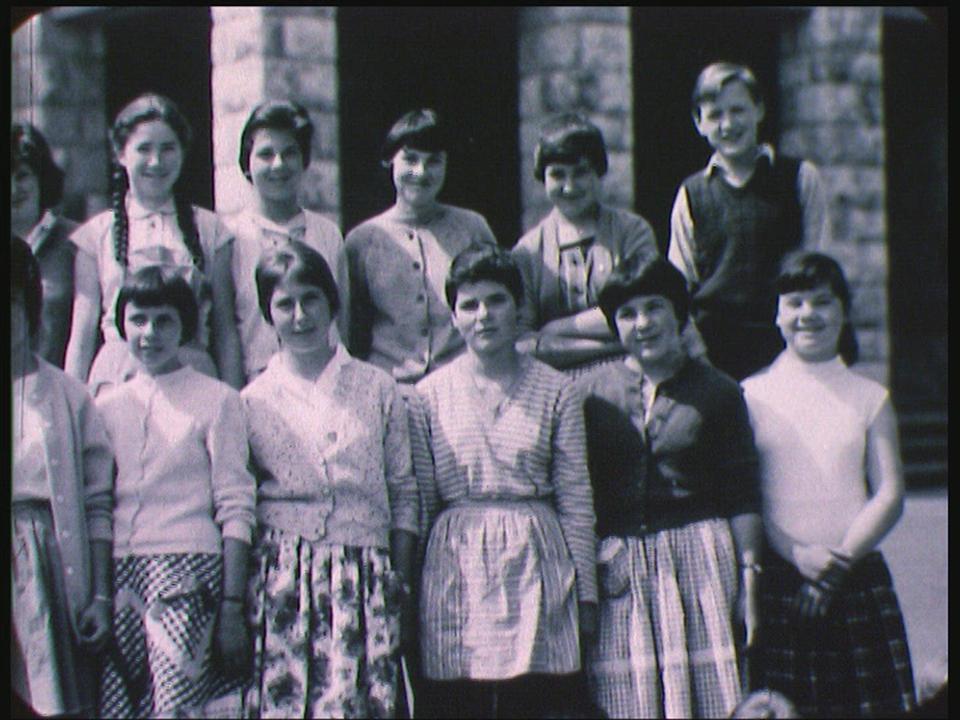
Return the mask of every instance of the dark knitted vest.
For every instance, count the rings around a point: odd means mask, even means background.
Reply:
[[[693,291],[692,304],[693,316],[699,321],[705,315],[721,315],[727,319],[750,323],[773,323],[776,299],[772,284],[779,272],[779,264],[785,254],[803,245],[802,214],[797,191],[800,160],[781,156],[772,166],[767,156],[759,158],[754,174],[743,188],[734,188],[724,180],[722,172],[701,170],[684,181],[694,228],[694,258],[700,281]]]

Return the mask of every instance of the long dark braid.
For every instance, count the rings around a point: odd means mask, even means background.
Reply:
[[[196,224],[193,206],[185,199],[175,194],[174,198],[177,220],[184,242],[191,254],[195,265],[200,272],[204,272],[205,260],[200,240],[198,228]]]
[[[129,224],[126,210],[125,199],[128,186],[128,181],[125,169],[118,163],[114,162],[113,167],[111,184],[113,217],[112,228],[112,233],[114,256],[119,265],[125,268],[127,264],[129,241]]]

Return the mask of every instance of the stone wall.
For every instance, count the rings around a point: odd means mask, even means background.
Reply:
[[[533,156],[541,125],[553,115],[565,111],[580,111],[599,126],[604,135],[609,155],[609,169],[604,179],[605,199],[612,205],[632,209],[634,201],[632,61],[629,9],[624,7],[528,7],[519,10],[519,135],[522,223],[524,229],[531,227],[549,210],[543,187],[533,176]]]
[[[781,147],[784,152],[800,155],[816,162],[822,174],[828,205],[828,237],[825,249],[841,262],[854,289],[853,315],[861,352],[860,371],[884,383],[888,382],[889,344],[887,328],[887,255],[886,240],[884,127],[883,123],[882,8],[818,7],[804,13],[783,30],[779,76],[781,91]]]
[[[41,13],[20,26],[12,35],[11,58],[11,120],[30,122],[38,128],[50,144],[54,159],[65,172],[63,211],[69,217],[81,220],[109,205],[107,128],[104,80],[104,37],[99,27],[57,21],[48,13]]]
[[[212,72],[213,142],[215,201],[218,212],[229,214],[239,211],[248,201],[252,190],[238,167],[239,140],[243,125],[254,106],[265,99],[292,99],[307,107],[314,125],[312,159],[304,178],[301,200],[306,207],[324,213],[340,224],[339,140],[336,9],[329,7],[215,7],[211,8],[212,20],[211,43]]]

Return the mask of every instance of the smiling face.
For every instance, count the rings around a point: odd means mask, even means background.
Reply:
[[[30,165],[23,163],[18,163],[11,167],[11,223],[14,228],[30,228],[38,222],[41,216],[40,197],[40,180]]]
[[[518,313],[516,303],[508,288],[501,283],[490,280],[482,280],[475,282],[466,282],[458,288],[453,313],[453,322],[468,347],[474,354],[485,356],[493,355],[513,346],[518,334]]]
[[[442,188],[445,180],[447,157],[445,152],[430,152],[404,147],[396,152],[391,162],[393,183],[399,200],[414,208],[428,207],[435,202],[438,194]]]
[[[296,202],[297,195],[305,166],[300,147],[293,133],[289,131],[270,128],[263,128],[256,131],[252,144],[248,169],[251,181],[260,197],[271,202]]]
[[[329,336],[332,320],[330,305],[325,293],[320,287],[288,279],[280,282],[275,286],[270,301],[270,311],[272,323],[283,347],[291,352],[305,353],[329,348]]]
[[[645,366],[654,366],[660,363],[671,361],[682,348],[679,323],[673,305],[667,297],[660,295],[640,295],[632,298],[618,307],[613,316],[621,343],[626,350]]]
[[[142,306],[130,301],[124,308],[124,331],[128,347],[145,371],[151,375],[159,375],[179,369],[181,365],[178,354],[183,332],[182,322],[178,310],[172,305]]]
[[[184,159],[182,145],[173,129],[163,120],[151,120],[137,124],[117,156],[117,161],[126,170],[132,192],[139,200],[154,204],[163,203],[171,197],[173,187],[179,177]]]
[[[776,322],[789,350],[805,361],[814,362],[830,360],[837,354],[838,342],[845,318],[842,302],[833,293],[828,285],[824,284],[810,290],[801,290],[782,294],[778,298],[778,306]]]
[[[715,99],[702,101],[699,106],[699,112],[694,119],[699,134],[707,140],[711,146],[725,158],[733,162],[752,162],[756,152],[758,127],[764,116],[765,111],[762,103],[756,104],[744,82],[737,80],[731,80],[723,85]]]
[[[576,163],[550,163],[544,169],[544,183],[547,196],[551,203],[569,220],[576,221],[590,214],[596,207],[599,199],[601,180],[591,163],[585,158],[581,157]]]

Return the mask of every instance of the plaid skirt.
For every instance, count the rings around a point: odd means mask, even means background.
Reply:
[[[430,533],[423,570],[420,605],[421,662],[424,676],[432,680],[505,680],[530,673],[557,674],[571,673],[580,669],[575,568],[554,509],[544,501],[478,500],[448,507],[438,517]]]
[[[681,527],[662,530],[645,537],[623,537],[625,547],[610,561],[608,575],[622,577],[624,592],[613,598],[602,581],[597,644],[588,654],[587,675],[593,699],[611,718],[638,717],[656,718],[727,717],[741,698],[736,645],[732,620],[738,589],[736,550],[727,520],[707,519]]]
[[[826,617],[815,620],[801,620],[790,606],[804,579],[794,566],[771,551],[764,559],[764,572],[761,577],[761,636],[752,680],[757,687],[766,686],[783,693],[794,703],[802,717],[858,717],[887,716],[912,710],[915,705],[913,675],[903,620],[886,563],[879,552],[872,552],[857,563],[834,598]]]
[[[283,530],[261,526],[253,552],[255,566],[249,587],[247,604],[254,641],[254,680],[244,695],[244,717],[282,717],[386,718],[395,716],[399,681],[399,617],[401,585],[392,568],[387,548],[346,546],[313,542]]]
[[[49,503],[42,501],[12,502],[11,665],[11,689],[41,715],[73,714],[82,716],[91,714],[95,708],[95,681],[91,665],[92,658],[79,646],[69,618],[69,605],[62,573],[62,566]]]
[[[105,656],[104,669],[101,679],[100,716],[122,718],[168,716],[207,717],[206,703],[238,689],[238,683],[222,677],[212,658],[212,641],[221,598],[222,557],[215,554],[182,554],[178,553],[122,557],[114,560],[114,637]]]

